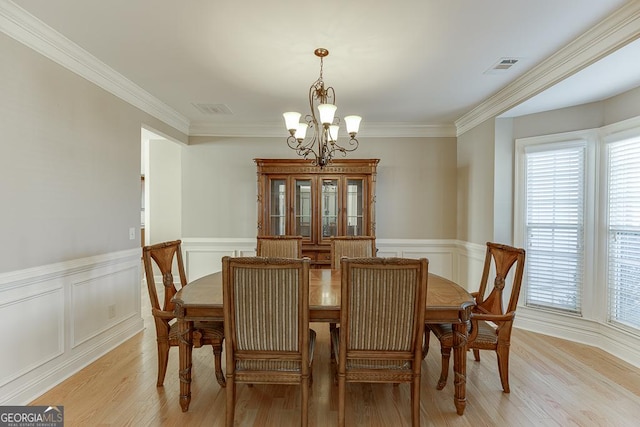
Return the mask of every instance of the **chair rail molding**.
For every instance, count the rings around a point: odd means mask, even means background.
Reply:
[[[461,281],[458,271],[478,271],[478,280],[471,285],[478,283],[481,275],[485,249],[483,245],[465,244],[453,239],[381,239],[376,239],[377,255],[381,257],[395,257],[418,258],[425,257],[430,260],[429,271],[451,280],[456,281],[464,287],[468,285],[466,272]],[[256,256],[256,238],[181,238],[186,271],[189,281],[221,270],[221,258],[226,255],[235,257],[240,256]],[[460,262],[472,264],[460,267]],[[460,248],[465,249],[461,258]],[[478,262],[480,267],[475,266]]]

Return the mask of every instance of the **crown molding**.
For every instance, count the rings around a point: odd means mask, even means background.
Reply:
[[[218,123],[202,121],[193,121],[189,129],[189,136],[246,137],[284,137],[288,135],[282,124],[264,123]],[[358,138],[440,137],[456,137],[456,129],[453,124],[431,125],[423,125],[412,123],[389,122],[385,123],[371,123],[367,122],[358,134]]]
[[[559,82],[640,37],[640,1],[630,1],[604,20],[510,84],[455,121],[458,136],[487,120],[497,116]]]
[[[83,49],[12,2],[7,0],[0,0],[0,30],[14,39],[100,87],[125,101],[180,131],[187,134],[189,127],[189,120]]]

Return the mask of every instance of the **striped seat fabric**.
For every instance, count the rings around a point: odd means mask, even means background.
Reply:
[[[339,425],[343,426],[345,422],[345,395],[347,382],[384,382],[397,383],[404,382],[412,384],[412,425],[420,426],[420,382],[422,355],[422,341],[426,303],[428,264],[427,259],[372,258],[343,258],[341,262],[341,274],[342,282],[340,327],[331,331],[332,340],[337,350],[332,362],[339,389]]]
[[[376,257],[375,236],[335,236],[330,238],[331,244],[331,251],[332,269],[340,269],[340,262],[342,257],[347,257],[351,258],[356,257]]]
[[[297,258],[302,258],[302,236],[290,236],[281,235],[277,236],[257,236],[257,256],[264,257]]]
[[[309,259],[253,257],[243,258],[223,257],[223,286],[225,331],[230,338],[226,339],[227,381],[227,425],[233,425],[235,405],[235,388],[238,383],[259,384],[299,384],[301,388],[301,399],[302,423],[306,426],[308,415],[308,394],[315,341],[315,332],[309,329],[308,287],[309,283]]]

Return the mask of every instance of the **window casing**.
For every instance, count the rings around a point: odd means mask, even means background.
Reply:
[[[640,330],[640,135],[629,138],[611,138],[605,141],[607,197],[606,231],[607,259],[607,286],[608,302],[607,319],[610,323],[623,328],[634,328]]]
[[[581,314],[582,290],[585,260],[585,204],[586,196],[585,169],[587,150],[587,140],[578,140],[525,146],[523,152],[524,171],[523,175],[524,203],[524,216],[523,245],[527,252],[527,269],[525,273],[524,304],[531,307],[539,307]]]
[[[533,309],[550,310],[559,314],[577,315],[640,336],[640,117],[597,129],[516,140],[516,179],[514,231],[515,244],[527,249],[527,259],[521,304]],[[578,207],[582,198],[583,208]]]

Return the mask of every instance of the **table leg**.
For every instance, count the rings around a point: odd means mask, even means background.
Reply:
[[[466,357],[467,335],[467,327],[466,323],[454,323],[453,328],[454,375],[454,386],[455,390],[454,397],[454,401],[458,415],[463,415],[466,404]]]
[[[191,398],[191,379],[192,357],[192,336],[193,322],[186,321],[178,319],[179,337],[179,369],[180,391],[180,404],[183,412],[187,411],[189,407]]]

